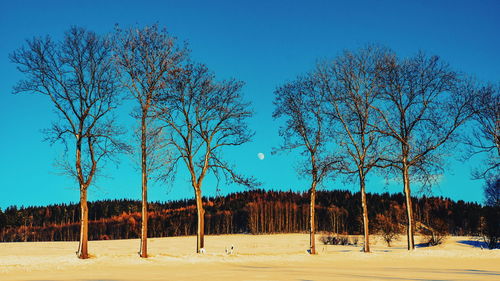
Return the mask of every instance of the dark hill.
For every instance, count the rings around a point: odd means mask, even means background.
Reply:
[[[308,228],[309,198],[307,193],[255,190],[214,198],[205,198],[206,218],[206,234],[305,232]],[[8,207],[3,213],[0,209],[0,241],[6,242],[17,241],[78,241],[79,229],[79,209],[77,204],[61,204],[42,207]],[[478,204],[452,200],[440,197],[423,197],[414,199],[415,220],[431,226],[436,221],[445,226],[450,234],[457,235],[473,235],[478,233],[481,214],[483,207]],[[140,233],[140,201],[128,200],[106,200],[89,203],[90,211],[89,215],[90,223],[89,238],[93,240],[102,239],[118,239],[137,238]],[[318,231],[359,234],[361,229],[359,193],[335,190],[317,192],[317,215]],[[196,212],[194,200],[182,200],[163,203],[155,202],[150,204],[149,237],[155,237],[186,235],[194,235],[196,231]],[[404,223],[403,194],[368,194],[368,205],[372,232],[376,214],[389,214],[392,220]]]

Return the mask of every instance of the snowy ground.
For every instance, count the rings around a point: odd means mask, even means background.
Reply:
[[[443,245],[432,247],[422,247],[412,252],[406,251],[404,237],[389,249],[377,236],[372,236],[372,253],[367,254],[360,252],[361,246],[325,246],[317,241],[319,255],[311,256],[306,253],[308,242],[308,234],[279,234],[275,235],[227,235],[206,237],[206,253],[202,255],[194,254],[196,237],[178,237],[149,239],[150,259],[140,259],[137,254],[139,240],[92,241],[89,246],[93,258],[86,260],[78,260],[74,253],[77,248],[77,242],[54,242],[0,243],[0,280],[204,280],[357,280],[500,280],[500,250],[482,250],[478,243],[469,237],[449,237]],[[234,245],[236,249],[233,255],[225,255],[225,248]]]

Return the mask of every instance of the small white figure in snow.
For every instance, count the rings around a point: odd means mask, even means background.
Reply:
[[[226,248],[225,250],[226,254],[231,255],[233,254],[234,250],[234,245],[230,245],[232,246],[230,248]]]

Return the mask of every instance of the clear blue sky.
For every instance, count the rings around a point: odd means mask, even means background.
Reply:
[[[123,27],[135,24],[143,25],[157,22],[182,40],[188,40],[195,59],[207,64],[221,78],[235,77],[246,82],[245,95],[252,101],[256,114],[250,125],[257,131],[253,142],[226,153],[227,158],[245,173],[252,174],[264,183],[264,188],[302,190],[307,190],[306,180],[298,178],[295,170],[296,154],[270,156],[270,150],[281,142],[277,133],[279,124],[271,120],[273,92],[276,86],[312,68],[317,59],[332,57],[347,48],[358,48],[368,43],[384,44],[404,56],[413,54],[420,50],[439,55],[456,69],[471,73],[481,80],[500,82],[500,1],[494,1],[287,1],[20,1],[0,1],[0,209],[12,205],[42,205],[54,203],[78,201],[78,189],[73,181],[57,174],[53,166],[54,159],[62,153],[61,147],[43,142],[41,130],[48,127],[54,118],[52,106],[46,97],[34,95],[11,95],[12,86],[21,77],[8,59],[8,54],[23,44],[25,39],[46,34],[59,38],[70,25],[82,26],[98,32],[110,32],[116,22]],[[89,193],[89,199],[124,198],[140,199],[140,175],[129,157],[122,157],[120,166],[111,165],[104,171],[111,178],[101,178]],[[455,159],[450,160],[441,183],[435,188],[432,194],[470,201],[482,201],[482,182],[470,180],[470,171],[481,159],[463,163]],[[182,169],[177,180],[172,186],[153,184],[150,188],[150,201],[161,201],[193,197],[193,192]],[[397,183],[386,186],[380,178],[372,178],[367,188],[369,192],[399,192],[403,189]],[[119,112],[121,121],[132,131],[135,122],[128,114],[126,107]],[[345,185],[338,181],[327,183],[324,187],[357,190],[355,185]],[[205,185],[205,195],[214,195],[215,185],[210,178]],[[220,185],[223,193],[239,191],[242,187]],[[259,151],[266,154],[265,160],[259,160],[256,155]]]

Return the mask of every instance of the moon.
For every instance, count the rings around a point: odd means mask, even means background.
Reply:
[[[258,159],[263,160],[264,160],[265,156],[263,153],[259,152],[257,155]]]

